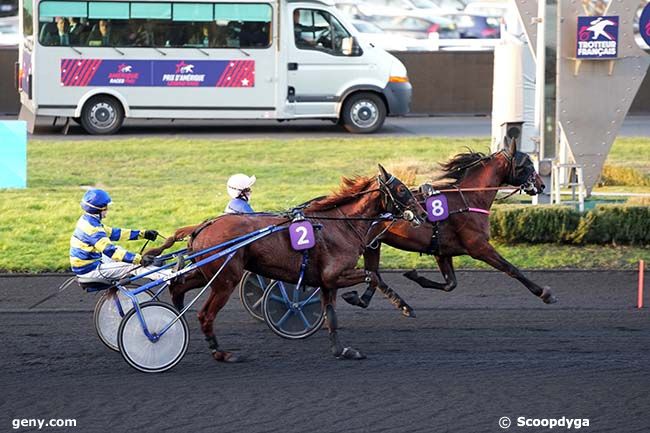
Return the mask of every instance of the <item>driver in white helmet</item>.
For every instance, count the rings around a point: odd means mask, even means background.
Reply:
[[[227,192],[231,199],[227,206],[226,205],[225,213],[252,213],[254,212],[249,203],[249,201],[251,194],[251,188],[256,180],[256,176],[248,176],[241,173],[232,175],[228,180],[227,185]]]

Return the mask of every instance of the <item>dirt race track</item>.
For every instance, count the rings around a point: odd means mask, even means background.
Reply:
[[[534,281],[553,286],[560,301],[554,305],[545,305],[508,277],[494,272],[459,272],[459,286],[452,294],[417,288],[397,273],[386,274],[388,282],[408,300],[417,312],[417,319],[404,318],[379,294],[367,311],[339,303],[342,341],[367,353],[366,361],[336,361],[328,352],[325,330],[304,341],[287,341],[275,336],[265,325],[248,317],[235,295],[216,322],[220,344],[248,356],[247,363],[224,365],[211,360],[194,314],[189,315],[192,338],[186,357],[172,371],[158,375],[141,374],[128,366],[118,353],[107,350],[93,332],[92,309],[98,296],[83,293],[75,286],[32,311],[26,307],[57,288],[63,277],[0,277],[0,431],[38,431],[26,428],[12,429],[12,419],[42,418],[77,419],[77,428],[45,428],[41,431],[112,432],[500,432],[499,418],[509,416],[513,425],[506,431],[523,432],[567,431],[567,427],[517,427],[517,418],[590,419],[579,431],[629,433],[650,431],[650,309],[636,310],[636,274],[632,272],[529,272]]]

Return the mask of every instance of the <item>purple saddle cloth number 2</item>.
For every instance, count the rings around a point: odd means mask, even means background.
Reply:
[[[300,222],[295,222],[290,225],[289,230],[292,248],[298,251],[309,249],[315,246],[315,238],[312,224],[308,221],[298,221]]]
[[[426,201],[427,219],[432,222],[440,221],[447,219],[449,215],[447,197],[443,194],[438,194],[429,197]]]

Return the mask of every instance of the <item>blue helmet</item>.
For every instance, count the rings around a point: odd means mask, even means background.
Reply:
[[[91,214],[98,214],[107,209],[108,205],[111,203],[111,199],[108,193],[101,189],[89,189],[84,195],[80,204],[83,210]]]

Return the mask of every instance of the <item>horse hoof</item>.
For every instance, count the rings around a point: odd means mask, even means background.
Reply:
[[[368,305],[367,303],[363,302],[356,291],[352,291],[344,293],[341,296],[346,302],[354,306],[357,306],[362,308],[366,308]]]
[[[414,270],[408,271],[403,273],[403,276],[407,278],[407,279],[414,280],[418,278],[418,273],[416,269],[412,269]]]
[[[366,358],[366,356],[361,352],[350,347],[345,347],[342,351],[337,357],[337,359],[344,360],[361,360]]]
[[[217,361],[227,363],[233,363],[242,362],[243,358],[240,356],[238,356],[232,352],[225,352],[217,351],[212,354],[214,359]]]
[[[553,304],[557,302],[558,300],[553,294],[551,289],[550,288],[550,287],[545,286],[541,295],[542,296],[540,296],[544,303],[549,304]]]
[[[558,300],[555,296],[551,295],[542,301],[546,304],[553,304],[557,302]]]
[[[401,309],[403,316],[412,318],[416,318],[416,315],[414,310],[409,306],[403,306]]]

